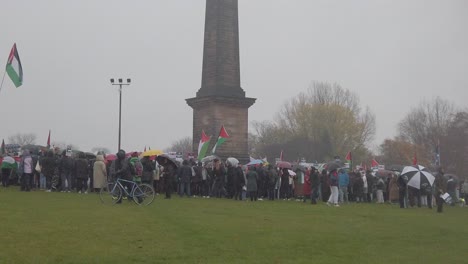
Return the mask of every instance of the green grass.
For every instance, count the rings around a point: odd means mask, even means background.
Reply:
[[[278,201],[238,202],[224,199],[176,198],[165,200],[158,196],[150,206],[140,207],[131,202],[113,206],[102,205],[97,194],[81,195],[74,193],[19,192],[16,188],[0,189],[0,263],[361,263],[466,263],[466,253],[468,208],[444,207],[444,214],[439,214],[426,208],[400,209],[394,205],[358,204],[345,205],[339,208],[288,201]]]

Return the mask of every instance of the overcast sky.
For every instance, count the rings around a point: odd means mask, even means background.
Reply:
[[[186,98],[194,97],[201,84],[201,77],[205,5],[205,0],[142,0],[138,1],[108,0],[53,1],[49,0],[12,0],[0,2],[0,65],[5,65],[12,46],[16,41],[24,72],[24,85],[17,89],[7,76],[0,94],[1,127],[0,136],[6,139],[16,133],[35,133],[38,138],[37,143],[45,146],[49,128],[52,132],[51,141],[71,143],[86,151],[98,146],[117,151],[118,125],[118,89],[110,85],[109,78],[132,78],[132,84],[124,88],[122,108],[122,146],[126,151],[141,150],[146,146],[153,148],[167,148],[173,141],[192,135],[192,110],[185,102]],[[307,89],[313,80],[335,82],[359,95],[363,106],[369,106],[377,117],[376,145],[397,133],[397,124],[414,105],[424,98],[430,99],[440,96],[464,108],[468,105],[468,1],[462,0],[339,1],[291,0],[239,0],[241,64],[241,83],[248,97],[258,98],[256,104],[249,109],[250,121],[272,120],[284,101]]]

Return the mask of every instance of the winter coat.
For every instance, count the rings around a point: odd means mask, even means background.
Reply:
[[[184,165],[179,169],[178,174],[178,178],[180,183],[190,183],[192,175],[192,169],[191,167],[187,165]]]
[[[54,175],[56,167],[57,166],[55,158],[53,156],[53,152],[49,152],[51,153],[47,153],[47,156],[41,159],[40,162],[42,169],[41,167],[41,172],[44,176],[48,177],[52,177]]]
[[[236,167],[235,170],[235,175],[233,179],[233,186],[236,187],[240,188],[244,186],[245,185],[245,181],[244,174],[241,167]]]
[[[128,158],[123,158],[125,159],[117,159],[113,161],[110,167],[110,174],[113,180],[114,179],[121,178],[127,180],[132,180],[132,175],[136,174],[135,170],[132,164],[131,165]]]
[[[246,176],[247,180],[247,190],[248,192],[253,191],[257,191],[257,184],[258,176],[257,172],[253,170],[249,170],[249,171]]]
[[[151,182],[153,179],[153,175],[155,168],[155,166],[153,162],[148,158],[143,158],[141,161],[142,167],[143,167],[141,179],[144,182]]]
[[[319,187],[320,183],[320,180],[319,175],[317,171],[312,172],[314,173],[311,172],[310,177],[310,181],[311,189],[315,189]]]
[[[349,175],[345,172],[341,172],[338,177],[339,177],[339,187],[347,187],[349,184]]]
[[[279,180],[279,176],[277,172],[274,168],[271,168],[269,171],[268,176],[269,174],[269,182],[270,186],[274,186],[276,188],[278,184]]]
[[[88,165],[89,165],[87,160],[82,158],[78,158],[75,162],[75,174],[77,179],[88,179]]]
[[[397,182],[397,177],[395,176],[393,177],[392,177],[389,183],[389,187],[388,185],[389,191],[389,200],[391,201],[395,201],[399,199],[399,190]]]
[[[379,179],[378,180],[376,186],[377,190],[382,190],[382,191],[386,190],[386,188],[384,180],[381,178]]]
[[[332,172],[331,171],[329,178],[330,176],[330,186],[338,186],[338,175],[336,171]]]
[[[104,158],[101,154],[96,156],[96,161],[93,166],[93,182],[94,188],[102,188],[106,187],[107,177],[107,173],[106,166],[104,162]]]
[[[59,170],[61,174],[68,174],[74,172],[75,168],[75,161],[74,159],[70,157],[64,156],[59,161]]]
[[[304,177],[303,191],[303,195],[306,196],[310,196],[311,192],[311,188],[310,173],[311,172],[307,171]]]

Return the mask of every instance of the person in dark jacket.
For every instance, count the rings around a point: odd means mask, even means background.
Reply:
[[[447,184],[444,178],[444,171],[441,169],[439,169],[435,177],[434,185],[435,191],[435,195],[437,207],[437,212],[442,214],[443,210],[443,205],[445,201],[444,200],[441,196],[447,192]]]
[[[66,192],[64,191],[70,192],[72,188],[72,182],[75,182],[72,180],[73,174],[75,170],[75,162],[73,158],[66,155],[66,150],[62,151],[62,156],[59,160],[58,165],[59,169],[59,173],[61,177],[61,192]]]
[[[289,199],[290,198],[289,183],[289,174],[288,169],[282,169],[281,172],[281,188],[280,190],[282,199],[285,200]]]
[[[177,168],[175,164],[170,161],[166,159],[163,159],[162,162],[161,166],[163,166],[163,171],[162,178],[163,176],[165,195],[165,199],[171,199],[171,195],[173,191],[174,182],[176,181],[176,176]]]
[[[41,171],[44,176],[45,176],[46,180],[46,192],[51,192],[52,188],[52,180],[56,167],[56,161],[54,157],[54,152],[50,149],[46,154],[46,155],[41,161]]]
[[[132,180],[133,175],[137,174],[134,168],[131,163],[130,163],[128,158],[126,158],[126,154],[124,150],[119,150],[116,155],[117,159],[113,161],[110,167],[110,178],[113,180],[121,179],[129,181],[133,181]],[[128,189],[128,191],[131,191],[132,184],[128,182],[122,182],[122,185]],[[127,197],[123,195],[122,199],[128,199]],[[121,203],[120,199],[117,203]]]
[[[257,187],[258,175],[254,166],[251,166],[246,176],[247,180],[247,191],[249,194],[250,200],[253,201],[257,201]]]
[[[400,175],[397,180],[397,182],[399,190],[399,200],[400,208],[405,208],[407,207],[406,203],[407,195],[407,185],[408,179],[406,175]]]
[[[275,168],[270,164],[268,167],[268,177],[269,181],[268,186],[268,194],[269,200],[275,200],[275,198],[276,194],[275,189],[277,186],[279,180],[279,176]]]
[[[231,164],[232,163],[226,162],[227,168],[227,185],[226,183],[227,198],[230,199],[234,197],[235,188],[234,185],[234,179],[236,176],[236,167]]]
[[[215,159],[212,174],[212,178],[214,179],[213,188],[213,196],[218,197],[216,198],[221,198],[224,192],[225,181],[225,177],[226,171],[223,164],[221,163],[219,159]]]
[[[243,171],[241,166],[240,164],[235,168],[234,172],[235,172],[233,180],[233,190],[234,192],[233,199],[238,200],[242,200],[242,189],[245,184],[245,180]]]
[[[142,183],[145,183],[151,185],[149,186],[153,186],[153,175],[155,168],[155,164],[153,161],[152,162],[148,156],[146,156],[141,159],[142,169],[142,174],[141,179]]]
[[[80,152],[75,162],[75,171],[76,179],[77,191],[80,195],[82,193],[87,194],[87,183],[89,175],[89,164],[85,154],[82,152]]]
[[[192,174],[192,169],[189,165],[188,161],[184,160],[182,164],[182,165],[178,171],[178,180],[180,185],[179,188],[179,193],[180,197],[183,197],[184,193],[189,197],[191,196],[190,187],[191,180]]]
[[[310,176],[311,194],[311,204],[317,204],[317,199],[319,196],[320,178],[318,173],[315,167],[312,166],[310,169]]]
[[[191,189],[192,195],[197,196],[201,196],[202,194],[202,173],[203,169],[202,164],[203,163],[199,162],[195,164],[193,164],[192,168],[195,174],[192,178],[191,185]]]

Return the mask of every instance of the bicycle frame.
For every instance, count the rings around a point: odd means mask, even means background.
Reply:
[[[121,179],[119,177],[115,183],[113,189],[112,187],[112,192],[114,191],[117,186],[124,192],[126,196],[133,196],[135,192],[135,190],[139,188],[137,183],[132,181]],[[124,185],[123,186],[122,182],[133,184],[132,185],[130,192],[128,192]]]

